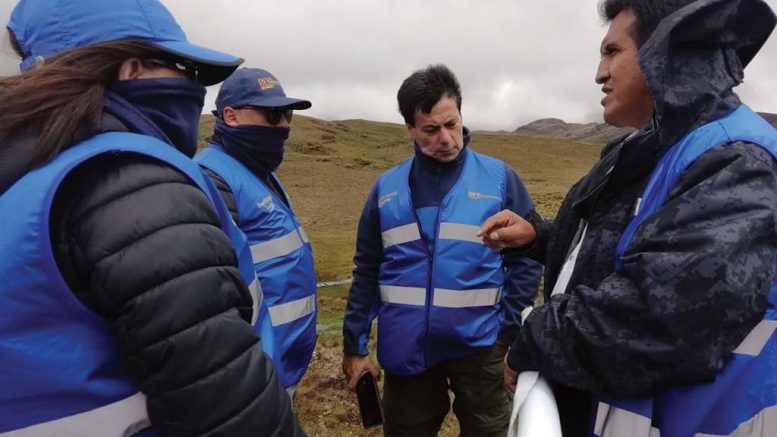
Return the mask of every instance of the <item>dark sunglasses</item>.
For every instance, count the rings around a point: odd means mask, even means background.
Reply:
[[[181,72],[185,74],[190,80],[197,80],[198,76],[198,65],[188,60],[182,60],[159,58],[147,58],[140,61],[148,67],[165,68]]]
[[[269,124],[276,125],[280,122],[282,118],[285,118],[287,122],[291,122],[293,114],[293,110],[288,108],[282,107],[257,107],[255,108],[263,112]]]

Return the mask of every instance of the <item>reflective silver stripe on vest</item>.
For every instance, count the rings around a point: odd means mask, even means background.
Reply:
[[[750,419],[740,424],[732,434],[720,435],[700,433],[694,434],[694,437],[760,437],[773,435],[777,429],[777,405],[766,408]]]
[[[146,396],[139,392],[131,396],[111,404],[96,409],[51,421],[4,433],[0,433],[0,437],[73,437],[96,436],[117,437],[130,436],[145,428],[150,426],[146,405]]]
[[[263,297],[263,292],[260,283],[255,277],[249,286],[249,290],[251,295],[252,301],[252,315],[251,324],[254,325],[258,317],[258,309],[261,304]]]
[[[603,402],[599,402],[597,410],[596,419],[594,429],[594,434],[600,437],[660,437],[660,430],[651,426],[652,422],[650,418],[638,414],[633,412],[615,407]]]
[[[379,285],[380,291],[381,301],[385,303],[413,305],[421,306],[425,305],[426,299],[426,289],[418,287],[406,287],[386,285]]]
[[[451,223],[440,223],[439,239],[459,240],[482,244],[483,244],[482,238],[478,237],[476,235],[480,228],[479,226]]]
[[[412,241],[419,240],[421,237],[416,223],[409,224],[397,227],[385,231],[381,233],[384,249],[396,245]]]
[[[777,328],[777,321],[771,320],[763,320],[755,326],[743,341],[732,353],[754,356],[758,356]]]
[[[309,243],[310,241],[306,234],[301,226],[298,229],[299,232],[304,243]]]
[[[304,243],[300,237],[299,233],[295,230],[281,237],[271,240],[255,244],[250,247],[252,257],[254,264],[278,257],[284,256],[302,247]]]
[[[499,300],[502,288],[490,288],[488,289],[460,290],[435,289],[434,294],[433,305],[438,307],[455,308],[462,308],[488,306],[494,305]]]
[[[288,323],[306,316],[314,312],[316,304],[315,294],[307,297],[289,302],[273,306],[268,308],[271,321],[273,327]]]

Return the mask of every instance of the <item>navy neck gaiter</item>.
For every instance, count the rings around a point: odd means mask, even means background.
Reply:
[[[133,132],[153,136],[172,145],[188,157],[193,157],[197,151],[200,114],[204,103],[205,87],[196,81],[178,78],[155,78],[114,81],[109,85],[106,93],[105,102],[107,110],[120,119]]]
[[[280,165],[283,159],[285,142],[289,135],[291,129],[287,127],[278,127],[247,125],[242,125],[235,127],[230,127],[222,119],[216,119],[213,142],[219,145],[230,155],[247,167],[252,173],[264,179],[270,173],[275,171]]]

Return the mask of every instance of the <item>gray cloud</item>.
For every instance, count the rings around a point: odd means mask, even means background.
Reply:
[[[446,63],[458,76],[463,86],[465,124],[477,129],[509,130],[541,117],[556,117],[575,122],[600,121],[600,90],[593,80],[598,58],[598,45],[607,28],[598,18],[595,0],[424,0],[363,1],[359,0],[266,2],[253,0],[163,0],[194,42],[242,56],[246,66],[266,68],[279,77],[289,95],[310,99],[314,106],[307,114],[327,119],[360,118],[401,123],[394,96],[402,80],[413,71],[431,63]],[[748,69],[745,83],[737,90],[744,101],[757,110],[777,113],[777,80],[772,79],[777,68],[777,37],[772,38]],[[10,58],[6,47],[0,51],[0,74],[15,73],[18,61]],[[6,20],[15,1],[1,0],[0,19]],[[210,88],[206,106],[212,109],[217,87]],[[766,1],[777,10],[777,0]]]

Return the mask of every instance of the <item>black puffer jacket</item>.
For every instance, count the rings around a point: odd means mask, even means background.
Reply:
[[[743,67],[756,53],[774,27],[774,16],[760,0],[702,0],[664,22],[639,52],[640,64],[656,103],[653,120],[635,135],[605,148],[600,161],[567,195],[555,220],[542,225],[532,254],[546,264],[546,294],[550,293],[582,222],[588,226],[566,293],[546,298],[546,304],[531,312],[508,356],[509,365],[518,371],[539,370],[555,383],[565,435],[586,435],[591,393],[618,396],[650,395],[675,385],[711,381],[731,352],[763,316],[777,258],[777,163],[767,151],[752,144],[740,142],[714,147],[690,166],[671,189],[666,204],[640,227],[624,257],[623,270],[615,274],[615,246],[633,215],[635,204],[658,160],[676,141],[695,128],[717,118],[740,104],[731,88],[741,81]]]
[[[229,239],[220,229],[218,217],[205,195],[185,175],[158,161],[135,154],[104,154],[85,162],[68,175],[56,195],[50,220],[52,242],[59,267],[70,288],[86,306],[109,321],[124,356],[127,368],[148,398],[147,405],[152,423],[165,436],[293,436],[304,435],[292,413],[288,396],[277,381],[269,360],[263,353],[256,334],[250,324],[251,296],[236,266],[236,258]]]

